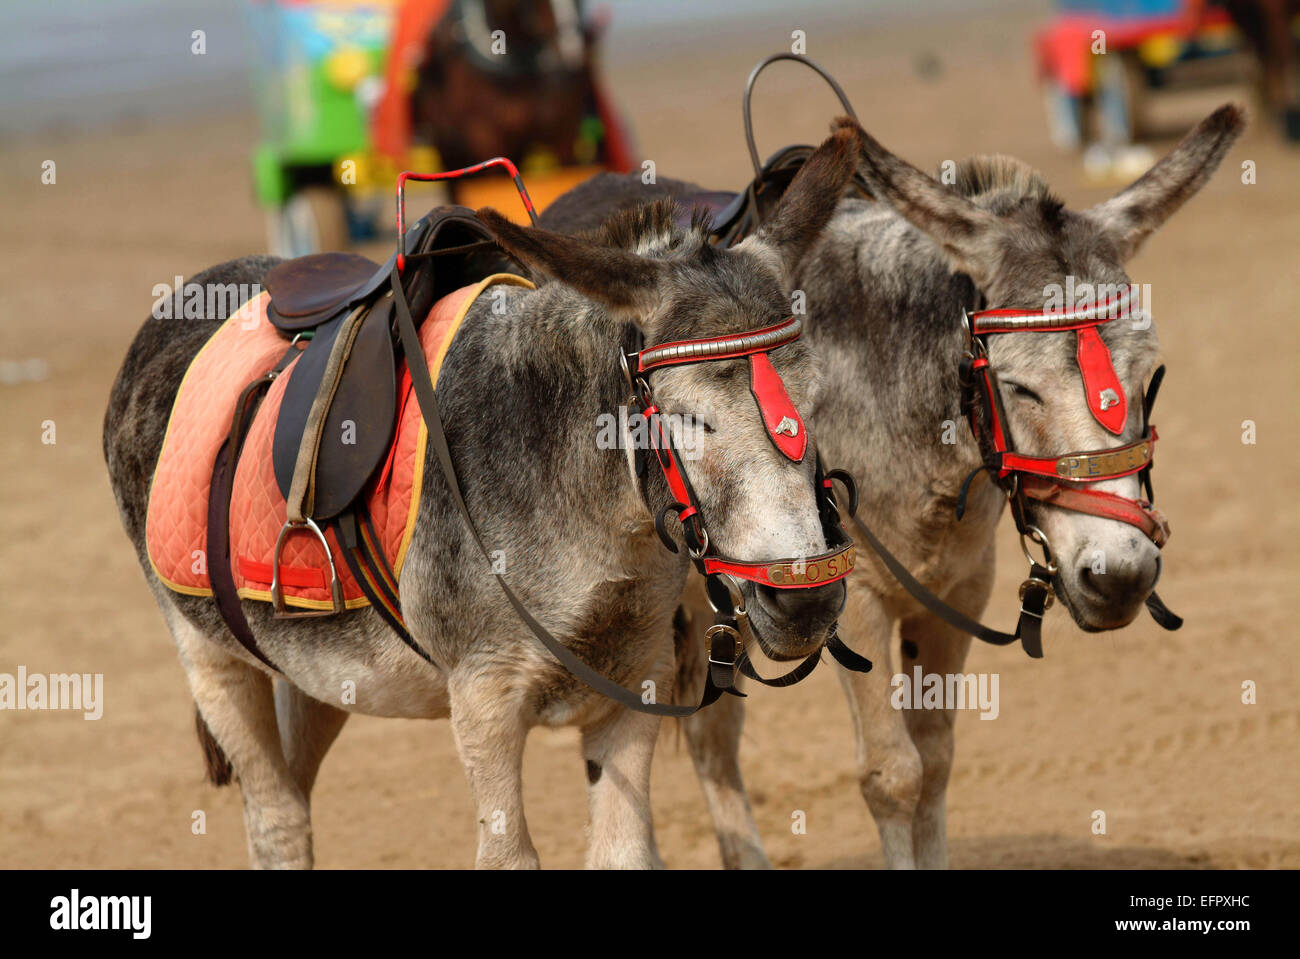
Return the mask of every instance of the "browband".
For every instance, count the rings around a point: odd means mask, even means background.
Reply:
[[[801,335],[803,324],[802,317],[793,316],[779,323],[751,332],[714,338],[671,342],[642,350],[639,355],[637,371],[642,372],[665,366],[735,358],[771,350],[795,340]]]
[[[1062,311],[1035,311],[1012,309],[990,309],[968,314],[972,334],[976,336],[993,333],[1036,331],[1068,331],[1093,326],[1130,316],[1133,297],[1132,288],[1126,288],[1120,293],[1104,302]]]

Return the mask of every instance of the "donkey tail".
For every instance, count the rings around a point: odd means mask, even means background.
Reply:
[[[212,733],[196,705],[195,714],[195,724],[198,737],[204,756],[207,778],[215,786],[224,786],[231,783],[233,776],[233,769],[231,763]]]

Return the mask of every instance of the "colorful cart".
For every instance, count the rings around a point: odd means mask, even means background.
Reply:
[[[1039,76],[1043,84],[1052,141],[1062,148],[1076,149],[1091,139],[1091,120],[1095,119],[1095,136],[1104,143],[1120,146],[1142,138],[1146,126],[1145,102],[1149,92],[1190,82],[1213,83],[1227,78],[1204,69],[1205,61],[1242,49],[1241,39],[1225,9],[1206,0],[1059,0],[1060,16],[1036,34],[1034,44]]]
[[[413,104],[434,29],[450,26],[460,36],[462,18],[489,24],[494,11],[481,0],[248,0],[255,47],[255,93],[263,132],[253,157],[255,191],[267,214],[269,251],[287,257],[347,248],[352,242],[370,239],[391,218],[389,187],[402,169],[434,173],[444,168],[438,144],[413,118]],[[635,161],[626,128],[596,80],[594,47],[604,22],[583,20],[577,0],[555,1],[570,13],[590,93],[583,97],[580,160],[557,164],[553,153],[544,149],[514,158],[529,177],[539,208],[597,171],[627,171]],[[489,181],[454,181],[434,201],[516,208],[508,187]]]
[[[254,183],[259,202],[267,210],[269,250],[290,257],[318,251],[346,248],[352,239],[366,236],[378,203],[346,188],[357,184],[357,160],[369,154],[369,115],[380,94],[397,0],[251,0],[248,6],[255,48],[254,84],[262,135],[253,156]]]

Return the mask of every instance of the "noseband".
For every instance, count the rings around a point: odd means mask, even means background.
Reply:
[[[733,687],[736,669],[765,685],[788,686],[810,674],[820,658],[820,648],[787,675],[769,680],[756,673],[746,654],[740,625],[748,616],[739,580],[777,589],[790,590],[817,588],[843,580],[854,569],[854,543],[842,527],[832,484],[837,479],[845,484],[855,508],[857,491],[850,475],[840,470],[825,472],[818,456],[815,480],[815,493],[824,536],[830,548],[814,557],[745,561],[721,554],[710,539],[701,507],[652,391],[650,380],[654,372],[667,367],[746,358],[750,369],[750,387],[768,438],[782,455],[796,464],[802,462],[807,450],[807,431],[768,353],[794,341],[802,334],[803,320],[797,316],[755,331],[720,337],[677,341],[619,354],[623,373],[631,392],[628,421],[641,416],[649,423],[650,444],[668,487],[671,502],[655,514],[655,526],[664,545],[675,554],[679,548],[666,529],[667,515],[677,516],[691,561],[703,576],[716,620],[706,633],[709,661],[705,700],[712,702],[723,690],[741,696]],[[845,667],[865,672],[872,664],[843,645],[832,627],[826,646]],[[643,498],[647,450],[636,448],[635,467]]]

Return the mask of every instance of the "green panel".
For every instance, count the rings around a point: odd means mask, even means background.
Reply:
[[[277,147],[285,165],[329,165],[342,155],[366,151],[369,146],[368,118],[360,107],[354,90],[342,91],[327,79],[324,63],[315,63],[306,71],[292,71],[285,78],[286,112],[282,138]],[[382,68],[383,53],[370,51],[368,55],[371,61],[372,77]]]
[[[287,200],[290,186],[288,176],[277,152],[271,146],[263,145],[254,149],[253,160],[254,188],[259,202],[266,207],[279,207]]]

